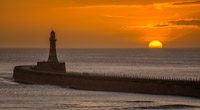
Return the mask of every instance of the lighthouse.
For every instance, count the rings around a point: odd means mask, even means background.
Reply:
[[[56,41],[55,32],[53,31],[51,31],[49,40],[50,42],[49,56],[47,61],[41,62],[37,62],[37,64],[36,69],[42,71],[55,72],[53,73],[60,74],[65,74],[66,72],[65,62],[59,62],[57,57],[56,48]]]
[[[46,62],[51,62],[58,63],[58,60],[56,52],[56,42],[55,33],[52,29],[52,32],[50,34],[50,38],[49,39],[50,43],[50,47],[48,61]]]

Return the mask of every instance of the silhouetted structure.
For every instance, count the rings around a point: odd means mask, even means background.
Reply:
[[[56,53],[56,42],[55,33],[53,30],[50,35],[49,42],[50,40],[50,49],[49,53],[48,62],[51,62],[58,63],[58,59]]]
[[[46,71],[52,72],[65,73],[66,71],[65,67],[65,63],[59,63],[56,52],[56,42],[55,33],[53,30],[50,34],[50,38],[49,39],[50,43],[50,47],[48,61],[46,62],[38,62],[36,68],[37,70]]]
[[[188,96],[195,97],[199,97],[200,99],[200,80],[180,80],[172,78],[150,78],[138,77],[136,76],[130,77],[108,76],[91,74],[85,73],[76,73],[70,72],[66,73],[65,67],[65,63],[59,63],[57,58],[56,51],[56,43],[55,32],[53,31],[51,32],[50,41],[50,46],[49,57],[47,62],[39,62],[38,61],[37,66],[16,66],[14,69],[13,77],[15,81],[24,83],[37,84],[50,84],[54,85],[65,86],[80,89],[90,90],[107,91],[125,92],[142,93],[146,94],[173,95]]]

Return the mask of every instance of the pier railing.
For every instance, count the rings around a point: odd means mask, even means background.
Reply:
[[[99,77],[103,78],[103,77],[107,78],[106,77],[117,79],[129,79],[144,80],[150,80],[159,81],[163,81],[178,82],[176,81],[180,82],[193,83],[191,82],[199,83],[200,85],[200,77],[192,78],[193,77],[185,78],[187,77],[182,77],[178,78],[180,77],[166,76],[156,76],[150,75],[146,76],[138,75],[130,75],[120,74],[122,75],[117,74],[117,75],[110,74],[100,73],[102,74],[98,73],[99,74],[95,73],[90,73],[82,72],[84,73],[78,72],[68,72],[71,74],[75,74],[79,75],[77,74],[81,75],[80,74],[86,77],[88,76]]]

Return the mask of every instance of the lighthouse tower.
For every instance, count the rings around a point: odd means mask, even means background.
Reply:
[[[56,50],[56,43],[55,32],[53,31],[51,31],[49,40],[50,42],[50,47],[48,61],[42,62],[37,62],[37,64],[36,69],[42,71],[44,71],[53,72],[57,74],[61,74],[66,73],[65,64],[64,62],[59,62],[57,57]]]
[[[50,48],[48,60],[47,62],[51,62],[58,63],[58,59],[56,53],[56,42],[55,33],[53,30],[50,34],[50,39],[49,37],[50,44]]]

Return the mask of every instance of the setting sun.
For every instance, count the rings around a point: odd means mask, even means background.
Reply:
[[[149,48],[162,48],[162,43],[160,41],[154,40],[156,41],[151,41],[149,44]]]

